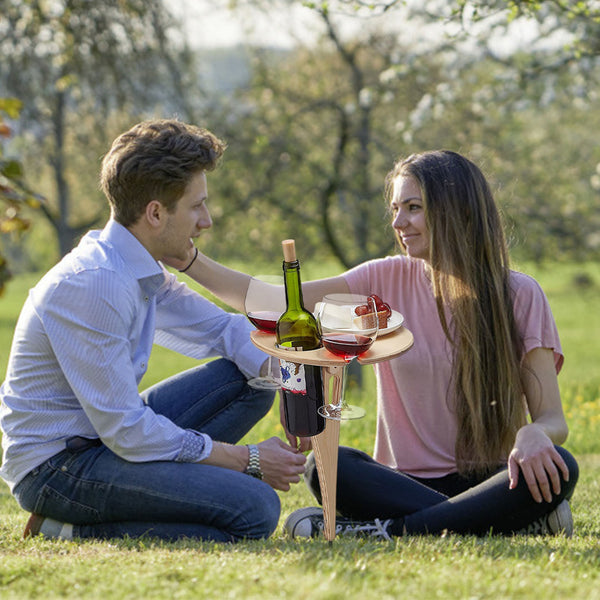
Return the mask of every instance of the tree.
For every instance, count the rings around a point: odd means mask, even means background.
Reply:
[[[238,199],[245,213],[244,226],[249,228],[252,241],[270,247],[277,246],[276,236],[294,236],[301,239],[304,252],[330,253],[346,267],[392,251],[392,236],[382,236],[381,232],[386,220],[386,206],[382,199],[385,174],[404,147],[398,125],[434,81],[440,65],[423,54],[420,68],[416,65],[418,55],[398,42],[397,35],[380,34],[344,40],[327,12],[320,15],[327,30],[317,46],[300,48],[294,52],[277,56],[258,52],[255,57],[255,74],[249,90],[242,92],[234,103],[244,108],[225,135],[231,142],[226,159],[227,169],[236,172],[237,179],[218,182],[218,196]],[[230,233],[237,227],[236,218],[231,216],[223,226]],[[428,69],[430,82],[421,82],[421,76]]]
[[[105,214],[105,207],[74,200],[73,189],[79,176],[68,167],[75,157],[87,156],[87,168],[95,179],[97,172],[97,156],[106,149],[110,114],[118,108],[133,107],[138,114],[162,101],[170,101],[174,111],[185,94],[163,94],[165,85],[177,92],[184,84],[177,66],[186,62],[185,47],[178,56],[181,62],[174,60],[175,52],[169,42],[169,32],[174,22],[159,0],[107,0],[103,3],[84,0],[61,0],[50,2],[0,0],[0,48],[3,58],[0,64],[0,78],[8,92],[23,102],[22,118],[17,133],[28,133],[38,155],[50,170],[55,192],[48,195],[50,201],[41,207],[45,216],[57,233],[61,255],[70,250],[78,237]]]
[[[21,234],[29,228],[30,224],[22,215],[22,209],[26,206],[33,208],[39,208],[42,204],[43,198],[30,190],[23,180],[24,171],[20,161],[4,155],[3,145],[0,141],[0,202],[3,211],[0,215],[0,234],[4,236]],[[0,140],[9,138],[12,134],[12,130],[4,118],[18,119],[22,105],[17,98],[0,98]],[[3,292],[6,284],[11,276],[6,259],[0,250],[0,296]]]
[[[489,172],[512,194],[504,196],[515,239],[520,241],[522,255],[540,260],[549,255],[556,256],[557,237],[562,240],[561,250],[576,258],[595,250],[585,241],[597,239],[598,219],[589,204],[591,176],[599,159],[577,150],[587,134],[581,129],[581,138],[566,145],[565,132],[580,119],[590,121],[585,95],[593,94],[599,67],[594,60],[577,60],[574,45],[565,53],[564,42],[545,42],[566,29],[559,20],[544,21],[531,38],[531,43],[500,52],[495,40],[517,24],[504,16],[494,19],[489,11],[473,14],[448,36],[427,37],[427,29],[439,22],[440,6],[448,12],[453,3],[416,3],[404,20],[409,26],[390,35],[367,28],[353,39],[341,35],[332,4],[313,7],[323,23],[323,35],[318,47],[302,47],[276,60],[265,60],[260,56],[252,90],[237,101],[245,109],[245,118],[236,122],[227,139],[232,139],[229,158],[240,148],[240,158],[234,157],[239,179],[220,190],[229,198],[239,198],[254,242],[272,247],[281,231],[301,237],[305,250],[312,246],[322,254],[327,246],[345,267],[389,251],[389,236],[380,235],[385,211],[381,198],[383,177],[397,156],[412,151],[443,146],[458,149],[490,167]],[[577,188],[578,201],[571,201],[568,210],[574,219],[565,221],[565,189],[571,198]],[[227,232],[240,241],[245,234],[232,234],[237,225],[234,218],[227,221]],[[416,42],[400,43],[409,38],[409,29],[420,32]],[[579,99],[580,110],[574,110],[573,97]],[[576,162],[565,166],[565,156]],[[267,223],[278,224],[272,231]],[[545,131],[546,123],[556,124]]]

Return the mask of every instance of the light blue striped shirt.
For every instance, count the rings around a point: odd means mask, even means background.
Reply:
[[[213,444],[207,435],[181,428],[143,403],[137,388],[146,370],[153,342],[197,359],[222,356],[234,361],[246,376],[257,375],[266,356],[251,344],[249,333],[254,329],[244,315],[227,313],[192,290],[157,263],[139,241],[123,226],[111,219],[103,230],[89,232],[74,250],[44,276],[30,292],[16,326],[5,380],[0,389],[0,423],[3,433],[3,464],[0,473],[11,489],[31,470],[65,448],[65,440],[71,436],[99,437],[107,447],[126,460],[137,462],[160,460],[191,462],[201,460],[210,454]]]

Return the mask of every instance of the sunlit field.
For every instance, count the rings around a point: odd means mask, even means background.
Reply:
[[[597,367],[600,354],[600,312],[598,308],[600,273],[599,265],[556,265],[539,270],[524,264],[521,269],[534,275],[547,292],[561,335],[566,361],[558,380],[571,433],[566,445],[580,461],[580,479],[572,503],[576,534],[570,539],[560,537],[480,538],[450,535],[417,537],[386,542],[338,538],[331,544],[322,540],[291,541],[284,537],[280,527],[271,539],[232,546],[190,541],[168,544],[149,539],[102,542],[70,542],[20,538],[27,516],[11,497],[5,484],[0,485],[0,598],[41,598],[286,598],[301,599],[394,598],[575,598],[600,599],[600,372]],[[368,409],[364,420],[343,423],[340,442],[368,451],[372,449],[375,425],[374,380],[371,368],[364,368],[361,388],[353,381],[349,387],[350,401]],[[13,326],[28,289],[38,277],[22,276],[10,282],[4,296],[0,298],[0,372],[4,375]],[[191,365],[195,362],[156,347],[142,388]],[[297,508],[315,504],[302,484],[281,495],[282,519]],[[246,438],[249,442],[281,434],[277,405]],[[331,267],[303,265],[304,279],[336,273]]]

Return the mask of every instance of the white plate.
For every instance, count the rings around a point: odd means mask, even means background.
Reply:
[[[404,322],[404,318],[402,314],[396,311],[392,310],[392,314],[388,320],[388,325],[386,328],[378,330],[378,337],[386,335],[400,328]]]
[[[392,310],[392,314],[388,320],[388,325],[386,328],[378,330],[378,336],[384,336],[395,331],[401,327],[404,321],[404,318],[402,314],[396,311]],[[321,303],[319,302],[315,304],[314,314],[316,315],[318,312]],[[330,331],[333,329],[322,325],[322,329],[325,331]]]

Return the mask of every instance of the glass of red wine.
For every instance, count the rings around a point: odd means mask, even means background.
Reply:
[[[378,335],[378,321],[376,305],[374,298],[356,294],[331,294],[324,297],[317,307],[317,318],[320,325],[323,346],[334,355],[342,358],[348,363],[368,350]],[[344,373],[339,403],[326,405],[319,409],[320,414],[328,419],[345,420],[362,418],[365,414],[365,410],[359,407],[347,404],[345,400],[345,393],[346,373]]]
[[[255,327],[261,331],[274,334],[279,317],[284,312],[286,307],[284,282],[281,276],[259,275],[251,278],[245,297],[245,308],[246,316]],[[273,376],[272,357],[268,357],[268,375],[249,379],[248,384],[256,389],[279,389],[281,382]]]

